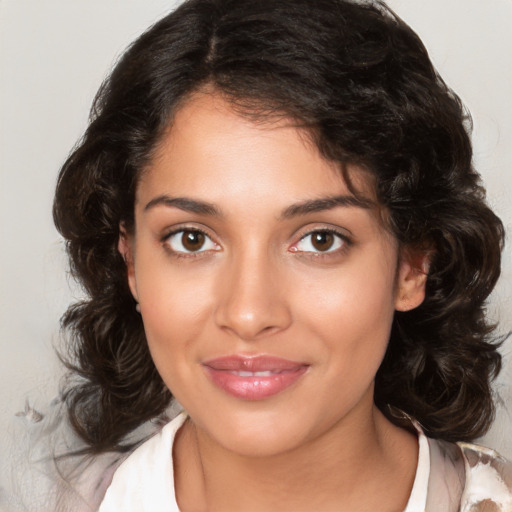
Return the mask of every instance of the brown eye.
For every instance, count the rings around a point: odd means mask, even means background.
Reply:
[[[309,233],[303,236],[299,242],[292,248],[292,252],[311,253],[333,253],[344,248],[345,246],[350,245],[350,241],[344,236],[334,231],[328,230],[317,230]]]
[[[311,241],[312,245],[317,251],[322,252],[327,251],[332,248],[335,240],[333,233],[324,231],[322,232],[316,232],[311,235]]]
[[[194,252],[200,250],[204,244],[205,240],[205,236],[202,232],[196,231],[183,231],[182,235],[181,240],[183,246],[187,251]]]
[[[173,233],[164,239],[165,244],[169,246],[173,253],[201,253],[207,251],[216,251],[220,250],[220,246],[215,243],[208,235],[199,230],[193,229],[183,229]]]

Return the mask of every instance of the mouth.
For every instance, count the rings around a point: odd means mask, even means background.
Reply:
[[[234,397],[246,400],[261,400],[280,393],[293,384],[303,376],[309,368],[308,364],[270,356],[249,356],[234,355],[213,359],[202,363],[204,369],[213,384]]]

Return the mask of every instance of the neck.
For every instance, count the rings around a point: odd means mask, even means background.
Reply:
[[[235,453],[214,442],[206,433],[188,421],[181,430],[175,444],[176,494],[180,508],[183,512],[204,510],[213,511],[235,511],[290,510],[295,512],[310,510],[336,511],[383,510],[402,510],[405,506],[412,486],[417,458],[417,442],[411,434],[392,425],[373,405],[367,415],[356,414],[352,422],[346,418],[320,437],[289,451],[265,457],[249,457]]]

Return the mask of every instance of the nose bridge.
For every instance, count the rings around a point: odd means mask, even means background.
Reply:
[[[219,326],[231,331],[241,338],[247,340],[256,338],[265,333],[269,334],[288,327],[291,317],[286,298],[279,293],[280,272],[277,263],[266,248],[253,243],[234,251],[229,261],[227,274],[219,286],[222,288],[216,310],[216,320]]]

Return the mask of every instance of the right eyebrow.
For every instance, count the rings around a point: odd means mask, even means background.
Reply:
[[[221,216],[220,211],[212,204],[207,202],[184,197],[171,197],[167,195],[160,195],[148,202],[144,208],[144,211],[148,211],[157,206],[175,207],[184,211],[205,215],[216,216]]]
[[[350,195],[342,195],[338,196],[331,196],[323,198],[308,200],[292,205],[285,209],[280,218],[288,219],[294,217],[333,209],[340,206],[343,207],[355,207],[365,209],[370,209],[376,204],[369,199],[362,197],[357,197]]]

